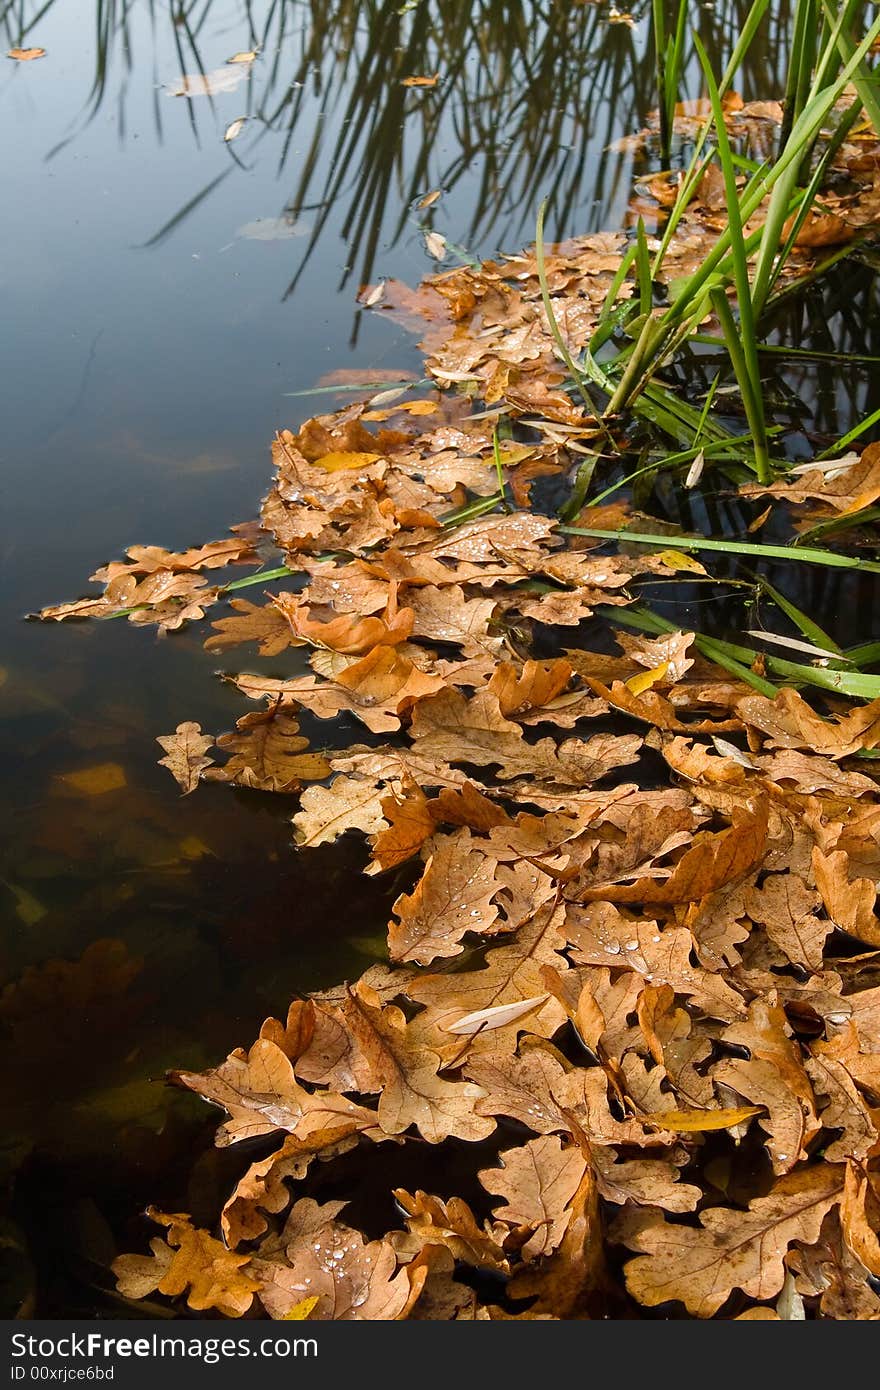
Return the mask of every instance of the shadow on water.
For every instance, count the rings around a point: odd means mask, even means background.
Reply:
[[[210,1066],[300,993],[357,974],[383,951],[383,928],[400,882],[363,879],[360,842],[295,854],[284,800],[209,786],[182,800],[160,767],[154,738],[189,717],[218,734],[242,712],[192,629],[162,644],[123,623],[53,629],[21,624],[20,613],[77,592],[93,566],[131,540],[188,545],[254,513],[268,474],[265,444],[276,426],[295,422],[283,393],[312,387],[324,369],[417,368],[412,341],[353,305],[357,284],[385,274],[415,281],[431,269],[418,229],[434,227],[466,250],[487,256],[531,240],[538,201],[551,198],[551,236],[621,225],[632,187],[632,155],[617,140],[642,126],[653,101],[644,3],[632,6],[636,26],[610,22],[607,4],[439,0],[199,0],[198,4],[113,0],[63,7],[46,0],[0,0],[0,35],[5,45],[45,45],[47,59],[0,72],[0,118],[18,140],[7,186],[12,243],[0,279],[14,340],[0,346],[0,375],[9,394],[4,466],[11,524],[0,555],[8,654],[0,668],[1,865],[0,1058],[6,1082],[3,1169],[10,1209],[1,1227],[6,1306],[30,1316],[127,1313],[107,1290],[106,1266],[117,1248],[141,1241],[135,1215],[149,1199],[209,1222],[240,1156],[210,1147],[215,1120],[198,1101],[163,1086],[166,1068]],[[832,438],[879,404],[873,364],[774,358],[768,369],[780,419],[807,440]],[[790,347],[879,356],[876,278],[869,264],[843,273],[778,311],[773,339]],[[866,612],[859,584],[802,568],[778,581],[802,608],[825,614]],[[732,490],[653,498],[672,520],[738,535],[745,526]],[[789,4],[780,0],[764,48],[752,50],[741,87],[747,99],[779,93],[777,37],[786,32]],[[744,6],[725,0],[695,16],[709,52],[727,54]],[[676,615],[710,630],[741,622],[741,598],[706,606],[696,588]],[[185,74],[214,80],[216,94],[170,99],[167,90]],[[694,391],[707,390],[717,367],[708,353],[692,363]],[[254,63],[226,66],[228,57],[256,49]],[[438,74],[436,86],[404,86],[404,79]],[[243,116],[241,136],[224,144],[224,131]],[[352,728],[333,731],[340,744],[360,740]],[[436,189],[441,200],[419,211],[419,199]]]

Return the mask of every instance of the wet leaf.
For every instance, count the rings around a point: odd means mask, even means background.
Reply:
[[[237,721],[237,733],[221,735],[216,742],[217,749],[230,755],[222,767],[214,767],[207,774],[208,780],[232,783],[264,791],[281,792],[297,790],[303,782],[320,781],[330,775],[330,765],[323,753],[307,752],[308,740],[300,735],[298,721],[290,714],[271,709],[265,712],[255,710]]]
[[[758,1300],[772,1299],[782,1290],[785,1274],[783,1258],[794,1241],[810,1245],[817,1239],[824,1215],[841,1199],[844,1171],[840,1166],[824,1165],[794,1172],[778,1180],[766,1196],[753,1199],[746,1212],[715,1208],[701,1214],[699,1228],[668,1224],[660,1213],[653,1213],[638,1230],[626,1236],[626,1245],[641,1253],[625,1266],[627,1288],[638,1301],[650,1307],[676,1300],[682,1302],[692,1315],[706,1319],[718,1311],[735,1288]]]
[[[261,1037],[247,1053],[240,1049],[230,1055],[221,1066],[203,1073],[173,1072],[170,1078],[177,1084],[209,1099],[228,1111],[229,1119],[218,1132],[217,1143],[224,1146],[266,1134],[289,1133],[302,1140],[309,1140],[317,1133],[324,1139],[326,1131],[350,1128],[350,1132],[375,1129],[377,1122],[376,1113],[332,1091],[308,1091],[296,1081],[291,1062],[275,1043]]]
[[[531,1233],[519,1252],[526,1262],[549,1254],[559,1245],[574,1215],[571,1203],[584,1176],[587,1162],[577,1145],[564,1149],[558,1136],[548,1135],[531,1140],[519,1149],[508,1149],[501,1154],[502,1167],[480,1171],[479,1180],[488,1192],[505,1199],[505,1204],[493,1208],[493,1217],[522,1232]]]
[[[357,986],[341,1006],[348,1025],[372,1069],[374,1089],[379,1091],[378,1119],[384,1134],[396,1135],[414,1125],[429,1143],[437,1143],[450,1136],[473,1141],[486,1137],[495,1128],[494,1121],[475,1114],[474,1102],[483,1093],[472,1082],[447,1082],[437,1075],[441,1060],[408,1037],[404,1015],[394,1006],[381,1006],[373,993],[363,986]]]
[[[444,837],[428,861],[418,885],[412,894],[399,897],[394,905],[395,919],[389,925],[389,949],[392,960],[427,964],[438,958],[461,954],[461,937],[467,932],[485,933],[491,929],[498,914],[498,906],[492,902],[496,889],[494,878],[497,862],[473,844],[470,831],[463,828],[452,835]]]
[[[207,638],[204,644],[206,650],[220,652],[248,642],[257,643],[260,656],[275,656],[289,646],[300,645],[304,640],[295,635],[282,611],[272,601],[262,605],[256,605],[245,599],[233,598],[229,606],[235,610],[235,615],[216,620],[212,624],[215,634]]]
[[[7,57],[19,62],[24,62],[36,60],[46,55],[46,50],[38,47],[22,48],[15,47],[8,51]]]
[[[335,778],[330,787],[310,787],[302,796],[300,809],[292,819],[298,845],[313,846],[333,840],[351,828],[370,834],[381,832],[385,827],[384,802],[387,796],[386,790],[374,781],[342,776]]]
[[[167,1238],[151,1242],[153,1253],[150,1257],[120,1256],[113,1265],[119,1291],[126,1297],[141,1298],[154,1289],[170,1297],[186,1293],[189,1307],[195,1311],[215,1309],[231,1317],[239,1317],[248,1311],[261,1284],[243,1269],[251,1262],[249,1255],[232,1253],[205,1231],[194,1228],[186,1215],[167,1215],[151,1207],[147,1214],[156,1222],[168,1228]]]
[[[185,794],[194,791],[204,770],[212,765],[213,759],[205,756],[207,749],[213,746],[214,739],[202,733],[200,725],[190,721],[179,724],[174,734],[157,738],[166,755],[159,760],[160,765],[167,767]]]

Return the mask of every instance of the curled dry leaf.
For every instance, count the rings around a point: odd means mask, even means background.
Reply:
[[[187,1215],[168,1215],[149,1207],[147,1214],[157,1223],[167,1228],[167,1237],[151,1242],[152,1255],[148,1257],[121,1255],[113,1264],[119,1290],[125,1297],[142,1298],[155,1290],[170,1296],[186,1294],[189,1307],[195,1311],[217,1310],[229,1317],[240,1317],[248,1311],[262,1285],[243,1268],[250,1263],[249,1255],[233,1253],[206,1231],[194,1228]]]

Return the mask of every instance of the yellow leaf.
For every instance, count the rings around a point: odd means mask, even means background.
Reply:
[[[236,52],[233,56],[226,60],[228,64],[249,64],[255,61],[258,51],[253,50],[249,51]]]
[[[685,571],[702,575],[706,574],[705,568],[695,559],[686,553],[672,550],[662,551],[658,557],[667,568],[678,571]]]
[[[383,457],[379,454],[349,451],[334,451],[316,460],[316,465],[328,472],[345,471],[365,468]]]
[[[46,50],[42,48],[34,47],[26,49],[20,48],[14,48],[8,51],[7,57],[20,62],[31,61],[45,56]]]
[[[762,1112],[761,1107],[745,1106],[733,1108],[725,1108],[703,1111],[676,1111],[652,1113],[643,1117],[645,1121],[667,1130],[684,1133],[704,1132],[729,1128],[741,1123]]]
[[[420,199],[417,205],[419,209],[427,209],[439,200],[441,196],[441,190],[437,189],[430,192]]]
[[[640,673],[627,680],[625,684],[632,694],[636,696],[651,688],[666,675],[669,668],[669,661],[663,661],[658,666]]]
[[[83,796],[96,796],[120,789],[126,785],[126,776],[123,768],[118,763],[109,762],[58,775],[66,789]]]
[[[512,466],[533,455],[535,451],[535,446],[505,441],[500,444],[499,453],[502,465]]]
[[[404,402],[381,409],[370,410],[361,417],[363,421],[372,422],[383,422],[398,413],[406,413],[416,417],[425,416],[436,413],[439,407],[437,402],[422,399],[409,402]]]
[[[439,80],[439,73],[432,76],[411,76],[401,80],[401,85],[407,87],[431,88],[436,86]]]
[[[302,1300],[289,1310],[280,1320],[292,1321],[295,1320],[307,1320],[318,1303],[318,1296],[313,1295]]]

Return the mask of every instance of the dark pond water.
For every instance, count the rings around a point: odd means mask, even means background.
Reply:
[[[320,406],[288,394],[311,389],[329,369],[412,371],[420,362],[409,336],[355,304],[359,284],[390,274],[414,283],[429,270],[420,225],[481,256],[529,242],[539,199],[551,197],[550,236],[620,225],[633,182],[630,156],[612,151],[615,139],[640,127],[652,102],[644,4],[632,7],[636,24],[611,23],[608,5],[501,0],[350,0],[95,0],[0,0],[2,44],[44,46],[47,57],[24,65],[0,59],[0,125],[4,133],[0,365],[3,511],[0,684],[3,849],[0,867],[0,1070],[3,1076],[4,1306],[32,1316],[113,1314],[104,1267],[118,1244],[142,1238],[135,1216],[148,1199],[212,1220],[229,1162],[209,1148],[213,1120],[202,1105],[163,1087],[166,1067],[212,1064],[298,993],[361,971],[377,954],[395,884],[362,879],[358,844],[294,854],[283,800],[207,787],[182,801],[157,761],[155,738],[188,717],[219,733],[243,711],[192,630],[162,642],[123,623],[55,627],[22,622],[24,613],[82,592],[93,568],[134,541],[177,547],[223,535],[228,524],[254,516],[269,475],[268,440]],[[878,353],[875,280],[869,267],[784,313],[785,338]],[[879,404],[869,368],[821,378],[794,365],[777,373],[781,404],[802,428],[832,434]],[[778,94],[776,36],[786,28],[788,5],[777,4],[767,49],[754,52],[741,86],[746,98]],[[726,55],[744,4],[693,7],[709,51]],[[796,600],[826,613],[842,599],[813,573]],[[182,77],[223,71],[216,95],[171,96]],[[108,765],[114,789],[88,795],[69,776]],[[402,78],[437,74],[436,88],[405,88]],[[231,54],[257,48],[253,65],[225,66]],[[415,205],[432,188],[444,193],[428,214]],[[248,118],[237,140],[224,144],[224,132],[239,116]]]

